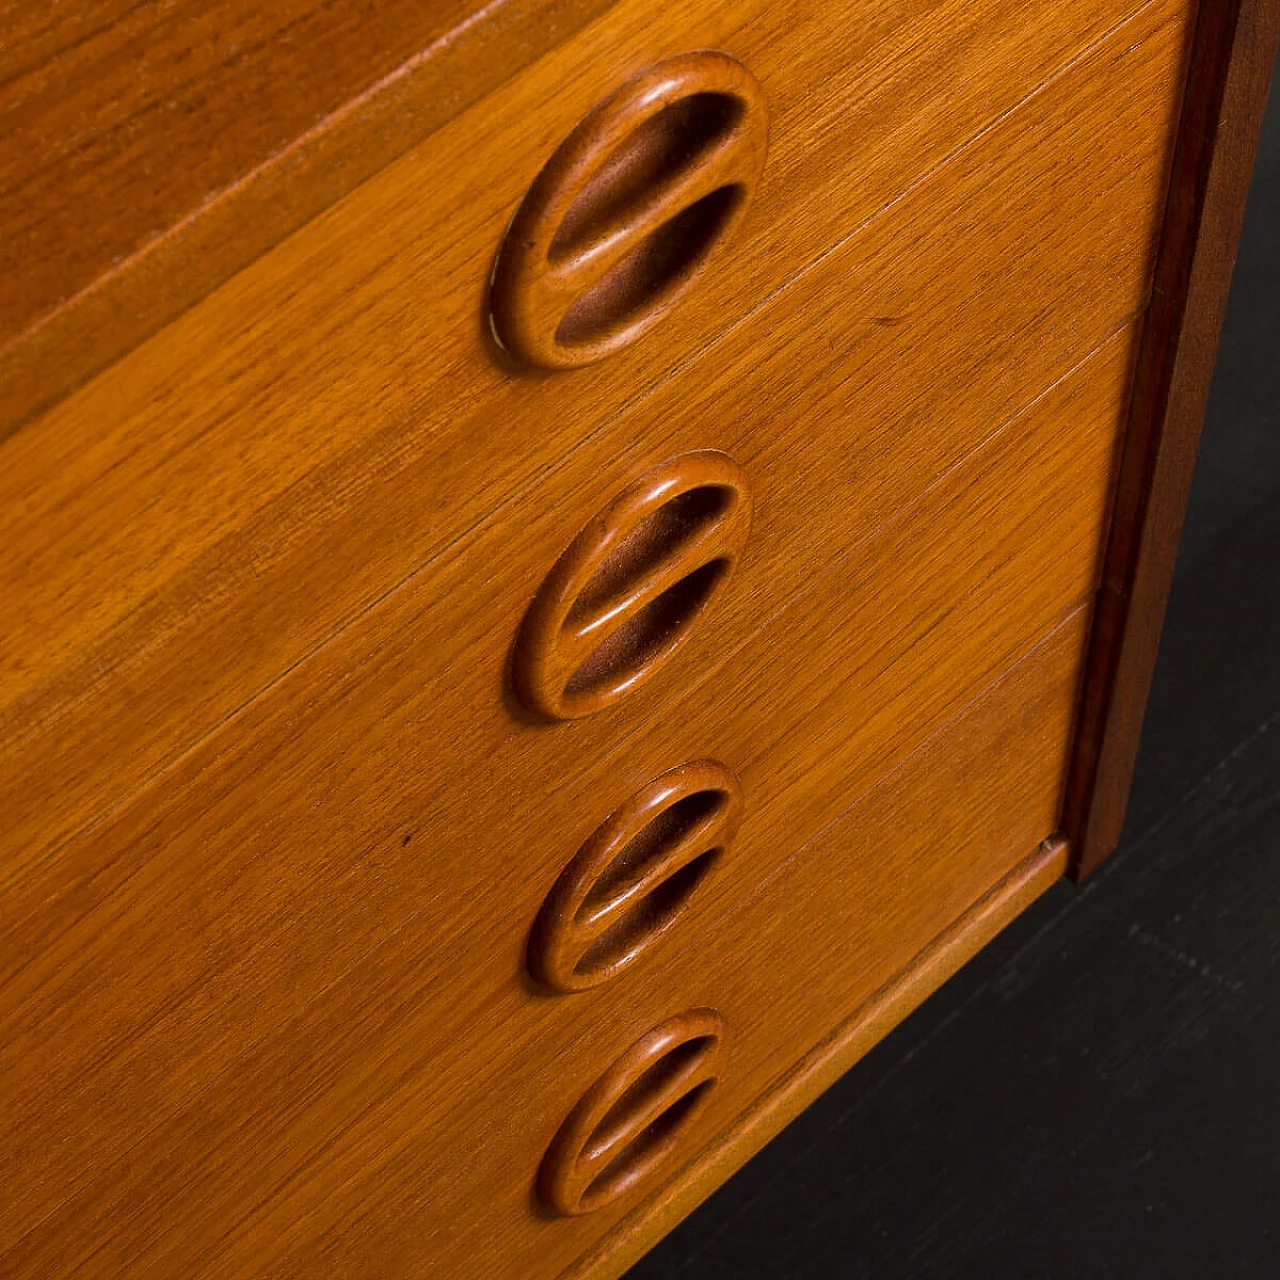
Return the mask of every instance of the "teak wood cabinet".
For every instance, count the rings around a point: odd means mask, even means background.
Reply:
[[[1055,878],[1087,872],[1116,845],[1280,19],[1277,0],[832,0],[816,5],[608,0],[46,3],[19,0],[0,22],[0,1249],[5,1277],[610,1277],[639,1255]]]

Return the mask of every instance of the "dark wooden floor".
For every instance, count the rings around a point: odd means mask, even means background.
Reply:
[[[1122,1276],[1129,1280],[1280,1280],[1280,412],[1280,91],[1272,95],[1123,847],[1084,887],[1058,886],[792,1125],[629,1275],[629,1280],[812,1280],[838,1277],[1079,1278]]]

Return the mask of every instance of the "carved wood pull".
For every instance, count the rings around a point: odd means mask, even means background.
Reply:
[[[532,975],[546,986],[562,992],[582,990],[604,982],[616,975],[671,926],[701,883],[715,867],[736,833],[742,810],[742,792],[736,777],[723,765],[710,759],[685,763],[660,775],[611,814],[579,850],[547,897],[531,934],[527,957]]]
[[[519,695],[532,708],[556,719],[578,718],[608,706],[660,667],[679,647],[729,575],[740,554],[749,529],[751,501],[745,474],[727,454],[699,450],[657,465],[625,489],[580,532],[545,579],[523,621],[513,656],[513,679]]]
[[[494,267],[490,308],[496,337],[511,353],[531,365],[561,369],[594,362],[638,338],[672,306],[736,227],[760,175],[767,146],[767,115],[760,86],[740,62],[720,52],[700,51],[676,56],[642,72],[597,106],[572,131],[533,182],[508,229]]]
[[[606,1070],[570,1113],[551,1144],[540,1168],[537,1183],[539,1196],[547,1207],[566,1215],[586,1213],[612,1201],[649,1175],[670,1154],[701,1111],[722,1073],[727,1052],[727,1028],[722,1016],[710,1009],[694,1009],[667,1020],[637,1041]]]

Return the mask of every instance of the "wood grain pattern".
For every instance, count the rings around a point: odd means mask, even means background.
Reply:
[[[5,7],[0,59],[0,194],[0,436],[138,344],[287,235],[605,8],[608,0],[443,0],[370,4],[365,0],[287,0],[267,6],[235,0],[50,4],[19,0]]]
[[[633,77],[580,121],[535,178],[506,232],[495,267],[490,302],[495,334],[510,353],[537,367],[568,370],[601,359],[647,333],[697,280],[711,257],[731,239],[759,180],[767,149],[768,109],[760,84],[736,58],[702,49],[665,60]]]
[[[537,1173],[538,1194],[545,1205],[566,1216],[592,1212],[653,1179],[662,1164],[677,1152],[688,1128],[695,1123],[725,1071],[731,1033],[723,1018],[712,1009],[696,1009],[679,1014],[644,1034],[603,1071],[574,1107],[555,1136]]]
[[[567,719],[601,711],[624,698],[660,670],[689,638],[735,569],[750,531],[751,487],[747,474],[722,450],[694,450],[659,463],[609,499],[572,540],[538,588],[521,623],[512,656],[512,686],[529,708],[553,719]]]
[[[5,896],[6,983],[0,1029],[0,1074],[11,1103],[0,1137],[10,1181],[4,1258],[15,1275],[38,1274],[48,1258],[91,1245],[104,1266],[191,1273],[247,1202],[266,1204],[327,1149],[339,1163],[311,1170],[327,1187],[354,1174],[368,1150],[341,1137],[360,1118],[399,1133],[431,1096],[480,1085],[462,1047],[534,1018],[543,1037],[592,995],[536,999],[520,986],[527,932],[565,858],[617,803],[674,762],[708,754],[734,767],[751,802],[735,842],[736,877],[713,877],[693,902],[678,936],[697,938],[694,910],[724,913],[724,902],[811,835],[1027,650],[1049,622],[1088,596],[1096,581],[1129,355],[1118,339],[776,617],[764,634],[687,686],[678,717],[637,716],[629,735],[603,716],[540,730],[510,726],[496,739],[482,720],[441,707],[439,686],[474,671],[475,687],[455,691],[458,707],[483,708],[503,677],[485,614],[438,611],[428,632],[417,610],[438,592],[426,581],[387,643],[335,642],[242,720],[234,740],[210,741],[158,787]],[[648,982],[677,950],[658,944],[633,969]],[[441,664],[434,686],[398,637],[411,638]],[[474,548],[475,564],[497,566],[500,531]]]
[[[596,1247],[563,1274],[565,1280],[610,1280],[621,1275],[837,1080],[1012,921],[1063,876],[1070,862],[1069,846],[1061,837],[1053,837],[1017,866],[917,956],[910,966],[880,989],[851,1016],[844,1019],[790,1071],[786,1073],[670,1184],[641,1204]],[[841,848],[835,838],[822,843]]]
[[[769,306],[645,398],[638,392],[671,357],[643,341],[599,368],[535,381],[495,373],[484,356],[463,359],[403,320],[413,291],[428,299],[484,265],[474,241],[453,267],[437,256],[428,277],[392,256],[403,283],[372,271],[368,290],[338,308],[357,329],[342,336],[343,364],[311,307],[332,313],[321,265],[335,244],[405,244],[417,213],[390,225],[379,179],[328,224],[324,219],[230,288],[4,446],[0,589],[15,602],[0,689],[5,711],[3,876],[11,882],[248,701],[336,629],[476,522],[515,521],[534,576],[514,589],[522,600],[598,502],[594,476],[625,472],[687,448],[721,446],[755,471],[792,474],[805,488],[759,495],[772,540],[760,543],[760,585],[786,595],[797,565],[855,541],[927,485],[1142,306],[1180,67],[1182,6],[1160,0],[1062,78],[807,272]],[[856,209],[810,179],[844,182],[846,170],[805,169],[814,151],[795,142],[804,191],[767,179],[743,230],[743,277],[761,284],[768,240],[795,232],[783,259],[889,197],[900,178],[854,147]],[[771,71],[764,23],[750,60],[772,96],[776,158],[854,92],[849,83],[801,108]],[[559,514],[556,530],[498,502],[551,460],[550,432],[565,446],[604,421],[608,427],[579,446],[568,469],[552,470],[541,492]],[[905,164],[933,162],[937,109],[920,105],[900,122],[891,152]],[[954,110],[961,122],[1013,91],[1008,45],[993,37],[992,78]],[[896,111],[910,59],[899,44],[865,118]],[[262,344],[297,353],[290,370],[259,361]],[[298,277],[289,307],[279,301],[284,270],[307,271],[316,291]],[[488,202],[461,182],[458,209],[474,210]],[[479,530],[449,553],[465,568]],[[977,39],[967,17],[955,16],[957,39]],[[598,78],[582,74],[582,96],[593,100]],[[104,427],[91,449],[83,446],[88,423]],[[491,111],[497,146],[514,145]],[[475,142],[463,125],[437,137]],[[782,216],[802,193],[806,217]],[[388,172],[389,190],[400,191],[406,172]],[[832,429],[847,443],[834,455],[827,444]],[[1064,33],[1036,20],[1046,43]],[[708,306],[724,299],[707,277]]]
[[[1199,438],[1266,99],[1280,37],[1280,4],[1272,0],[1234,0],[1202,7],[1156,278],[1155,297],[1142,347],[1104,585],[1092,647],[1088,692],[1073,763],[1067,826],[1076,860],[1073,871],[1079,877],[1097,866],[1119,842]]]
[[[553,991],[568,992],[600,985],[618,974],[674,925],[705,878],[724,863],[741,818],[743,795],[737,776],[718,761],[702,759],[675,765],[625,800],[578,849],[546,897],[531,930],[527,961],[531,976]]]
[[[690,1147],[747,1126],[799,1077],[821,1074],[822,1044],[859,1025],[890,984],[891,1001],[876,1020],[881,1033],[908,1010],[911,994],[946,977],[947,928],[1007,873],[1019,885],[1018,866],[1053,828],[1060,807],[1063,769],[1078,692],[1087,619],[1077,614],[1007,678],[817,838],[796,851],[779,874],[730,914],[716,913],[703,944],[676,961],[629,982],[606,1008],[576,1008],[568,1051],[546,1045],[551,1069],[530,1072],[530,1094],[571,1098],[655,1011],[715,1002],[733,1037],[727,1067],[696,1126],[689,1131]],[[440,1225],[463,1223],[479,1189],[499,1181],[490,1173],[517,1165],[557,1119],[522,1115],[489,1127],[468,1184],[445,1187],[431,1180],[424,1139],[447,1146],[483,1113],[458,1092],[460,1116],[374,1154],[371,1125],[347,1140],[375,1158],[326,1206],[334,1220],[319,1230],[289,1221],[311,1197],[294,1195],[247,1229],[225,1261],[251,1272],[257,1248],[283,1276],[347,1270],[412,1275],[426,1254],[440,1276],[487,1274],[516,1277],[615,1274],[610,1236],[589,1248],[625,1200],[578,1221],[544,1221],[529,1213],[518,1180],[506,1178],[491,1212],[503,1231],[461,1230],[449,1240]],[[690,1149],[674,1181],[686,1204],[701,1152]],[[1029,879],[1041,890],[1064,859],[1051,855]],[[510,1027],[513,1061],[523,1056],[524,1027]],[[909,967],[924,949],[923,972],[912,979]],[[1024,904],[1032,894],[1025,886],[1009,896]]]

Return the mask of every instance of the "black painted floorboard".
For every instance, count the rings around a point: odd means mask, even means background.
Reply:
[[[1083,888],[1060,884],[859,1064],[631,1272],[628,1280],[786,1280],[1125,1276],[1129,1280],[1280,1280],[1280,414],[1280,97],[1272,95],[1122,848]]]

